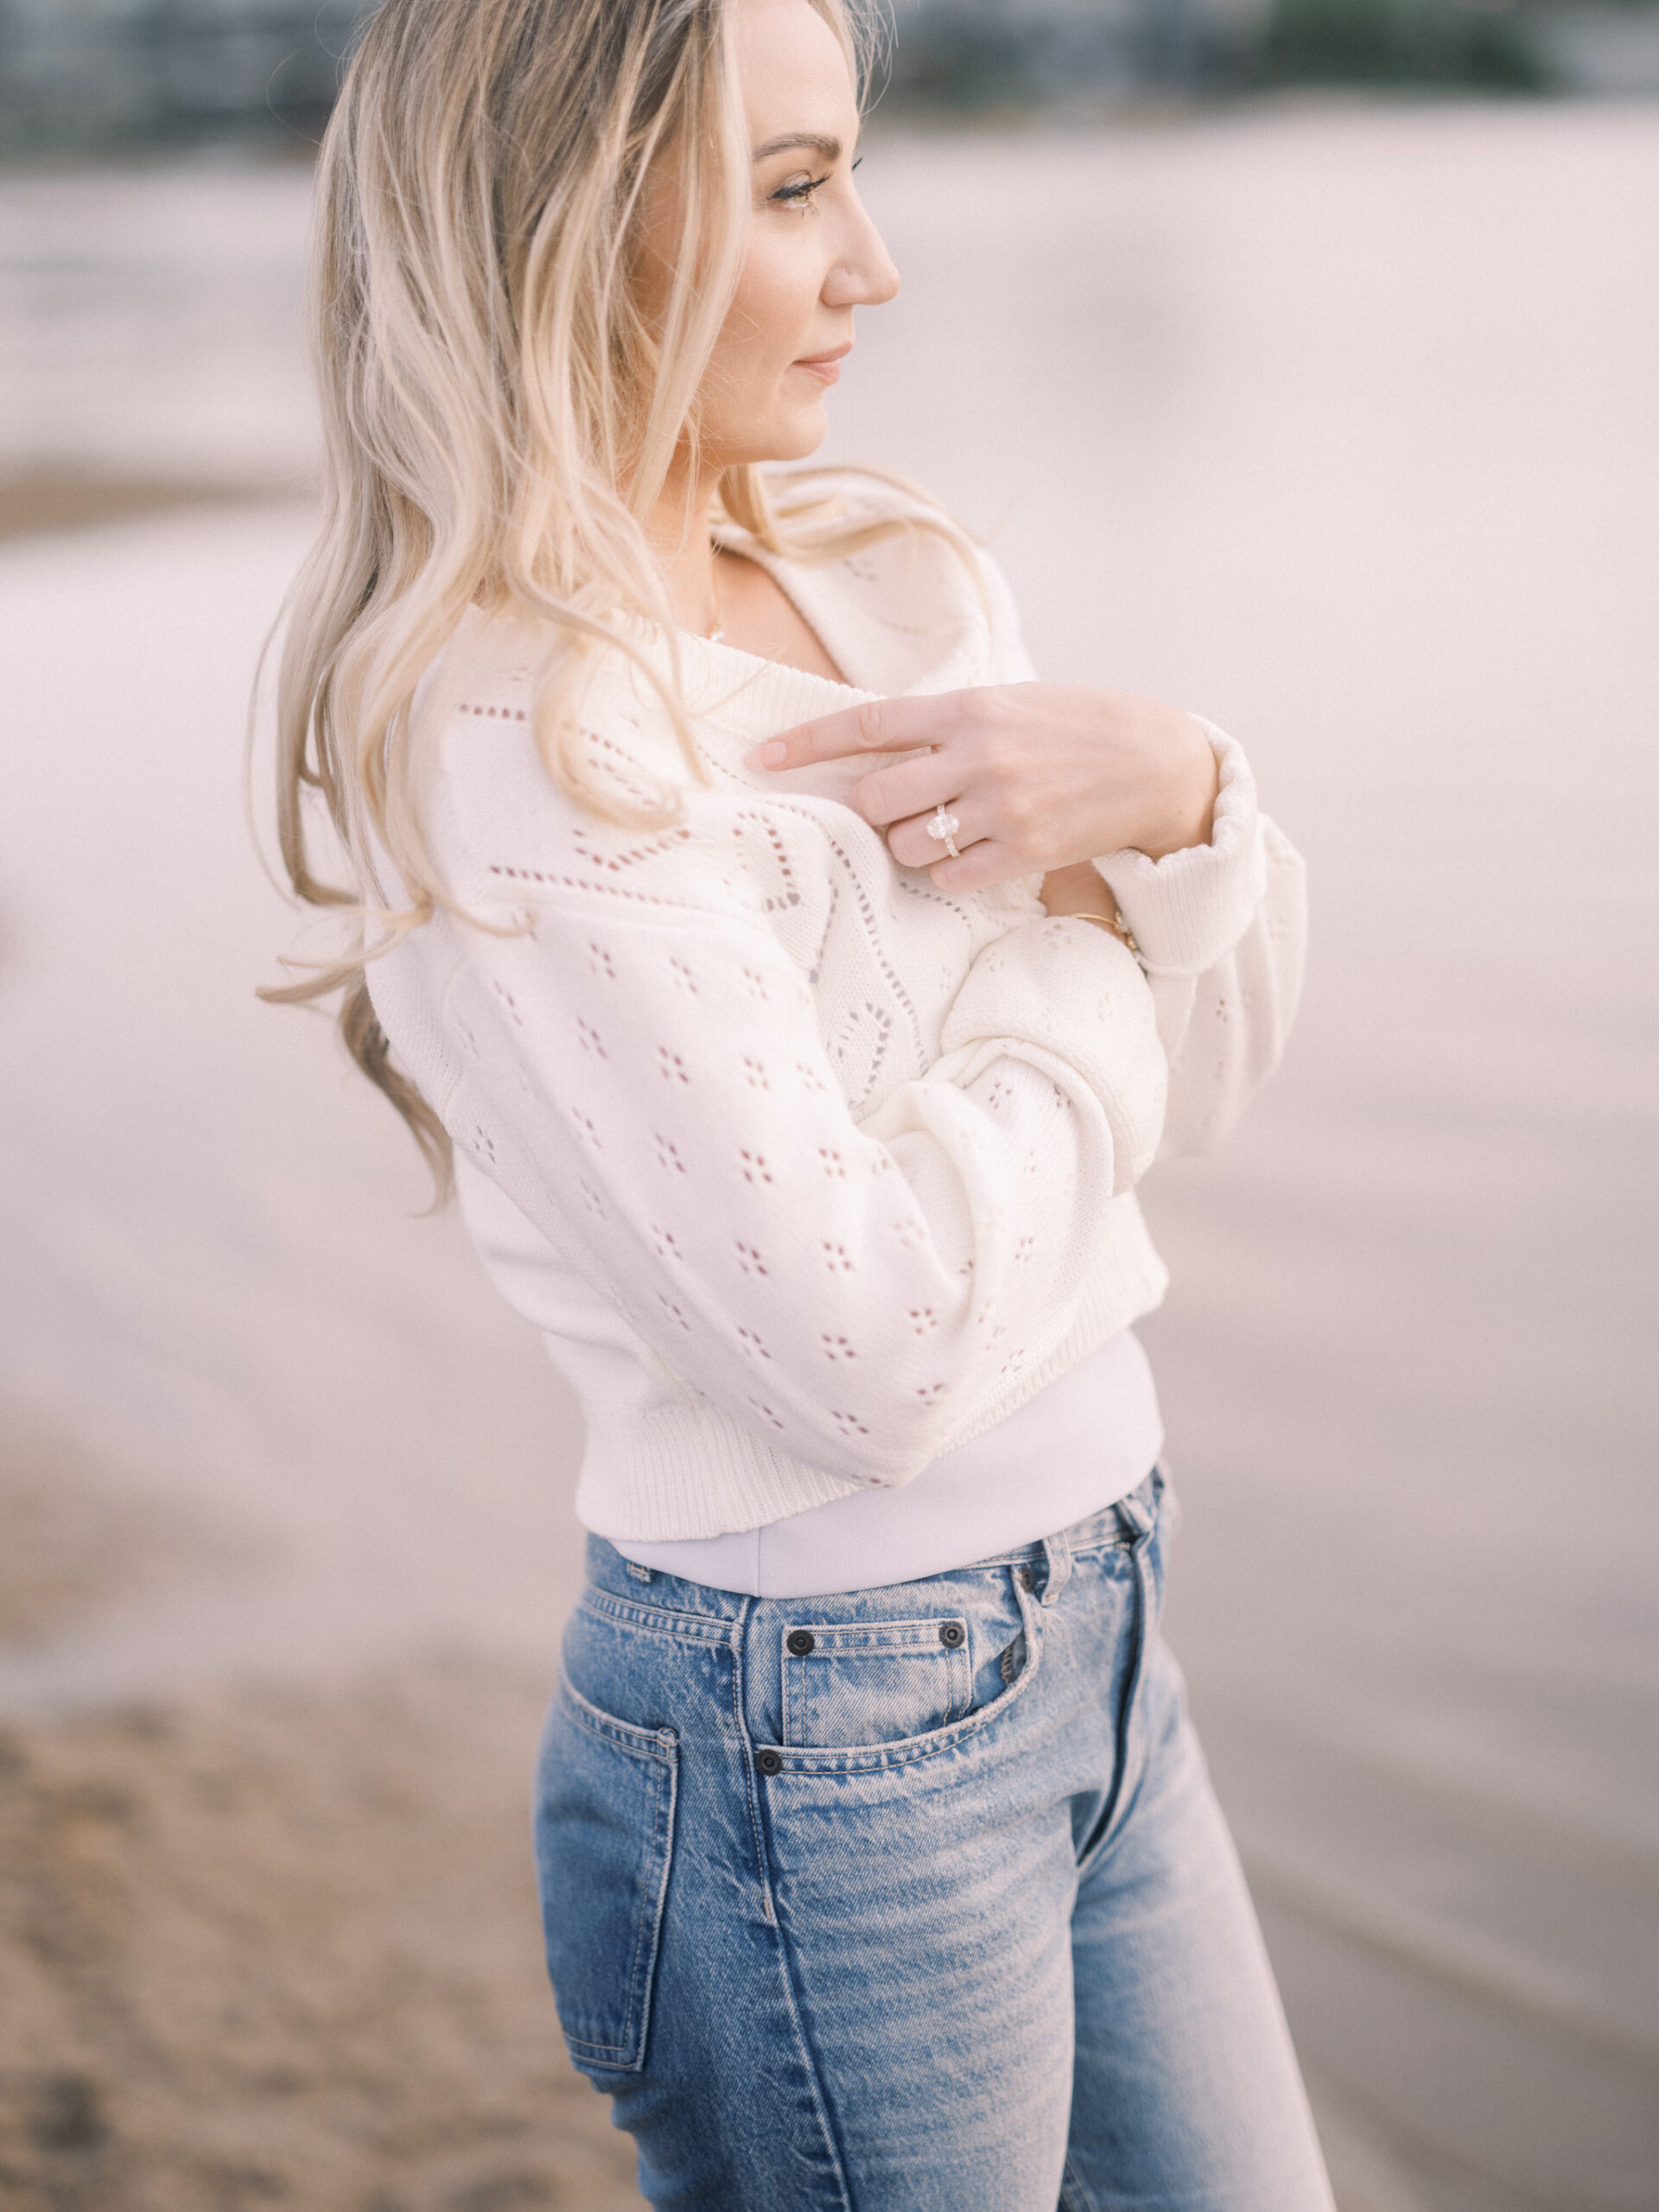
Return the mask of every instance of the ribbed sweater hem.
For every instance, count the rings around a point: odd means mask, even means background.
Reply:
[[[628,1415],[614,1437],[589,1436],[575,1497],[576,1516],[585,1529],[613,1541],[661,1541],[710,1537],[756,1528],[855,1492],[861,1486],[778,1452],[746,1426],[711,1405],[689,1401],[639,1423]],[[1114,1334],[1157,1308],[1167,1287],[1168,1274],[1136,1210],[1082,1293],[1071,1329],[1053,1351],[966,1425],[940,1436],[910,1479],[946,1452],[978,1436],[1004,1420]]]

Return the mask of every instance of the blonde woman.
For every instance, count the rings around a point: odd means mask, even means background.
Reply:
[[[357,916],[358,950],[287,995],[343,988],[346,1038],[454,1188],[484,1265],[581,1394],[589,1583],[569,1625],[537,1778],[535,1838],[553,1990],[573,2058],[613,2100],[653,2206],[738,2212],[1055,2212],[1056,2206],[1328,2212],[1329,2195],[1269,1967],[1157,1624],[1171,1515],[1155,1390],[1132,1325],[1165,1287],[1133,1191],[1160,1149],[1213,1144],[1277,1059],[1299,988],[1300,863],[1258,810],[1237,745],[1178,709],[1032,680],[1005,583],[988,557],[920,493],[858,472],[757,474],[813,453],[860,309],[889,300],[899,281],[855,189],[858,53],[842,0],[386,0],[357,52],[321,161],[317,285],[330,512],[291,607],[281,680],[283,836],[297,891]],[[310,855],[323,833],[344,848],[338,880]]]

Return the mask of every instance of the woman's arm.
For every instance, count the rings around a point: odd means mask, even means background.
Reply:
[[[1053,912],[1120,912],[1134,937],[1151,989],[1171,1072],[1165,1151],[1204,1151],[1221,1141],[1280,1059],[1300,993],[1306,949],[1305,878],[1300,856],[1257,808],[1254,780],[1241,747],[1210,722],[1153,701],[1036,682],[1006,581],[996,563],[981,556],[992,616],[987,689],[887,700],[823,718],[784,734],[782,757],[753,763],[774,767],[855,753],[929,748],[868,775],[849,796],[870,821],[886,827],[895,859],[928,870],[940,886],[970,887],[1027,875]],[[925,809],[943,800],[960,819],[961,860],[942,859],[925,830]]]
[[[1160,1028],[1170,1058],[1168,1109],[1160,1156],[1204,1153],[1224,1139],[1278,1064],[1293,1024],[1302,987],[1306,935],[1305,866],[1300,856],[1274,822],[1260,817],[1262,888],[1243,933],[1227,951],[1198,971],[1177,969],[1149,974]]]
[[[1203,724],[1218,764],[1219,785],[1210,840],[1158,858],[1128,849],[1093,861],[1135,938],[1152,989],[1160,1034],[1171,1067],[1168,1109],[1162,1154],[1210,1150],[1227,1135],[1281,1058],[1300,998],[1305,966],[1306,927],[1305,864],[1281,830],[1258,810],[1254,780],[1241,747],[1212,725]]]
[[[988,944],[973,963],[943,1024],[941,1058],[891,1089],[874,1114],[855,1122],[824,1043],[813,992],[758,899],[723,898],[721,912],[671,900],[666,880],[729,879],[734,855],[728,819],[693,804],[696,832],[665,847],[663,875],[632,868],[615,890],[534,899],[530,931],[499,937],[441,916],[370,969],[375,1003],[388,1036],[461,1146],[628,1321],[663,1364],[785,1453],[864,1485],[899,1485],[916,1475],[1093,1315],[1123,1317],[1125,1239],[1110,1200],[1131,1186],[1153,1156],[1162,1128],[1166,1074],[1147,994],[1130,954],[1100,930],[1060,918],[1024,922]]]

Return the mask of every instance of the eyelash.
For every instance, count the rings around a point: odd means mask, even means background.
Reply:
[[[813,195],[830,181],[827,172],[823,176],[779,188],[771,197],[774,202],[801,207],[810,206]],[[849,167],[855,171],[861,164],[862,156],[855,160]]]

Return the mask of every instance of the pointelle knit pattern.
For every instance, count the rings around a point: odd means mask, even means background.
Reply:
[[[581,1401],[587,1432],[576,1512],[598,1534],[654,1541],[758,1527],[867,1486],[898,1485],[1001,1420],[1161,1298],[1166,1280],[1133,1192],[1160,1149],[1203,1150],[1222,1137],[1279,1057],[1301,983],[1305,909],[1300,859],[1262,814],[1242,750],[1213,728],[1223,780],[1211,843],[1157,861],[1125,852],[1096,861],[1138,939],[1143,962],[1090,922],[1044,916],[1036,878],[959,894],[898,863],[845,794],[888,754],[775,773],[741,765],[759,739],[859,699],[1032,679],[1006,585],[989,557],[915,531],[818,565],[776,559],[733,528],[726,542],[769,568],[855,690],[687,637],[679,649],[706,788],[690,783],[666,715],[619,654],[601,663],[582,709],[588,760],[626,792],[668,778],[683,789],[683,818],[660,831],[614,828],[563,797],[530,736],[531,676],[522,639],[473,620],[430,673],[420,703],[431,733],[423,810],[430,853],[448,893],[486,928],[442,912],[369,966],[372,999],[391,1046],[455,1141],[458,1190],[469,1231],[495,1283],[538,1327]],[[909,496],[850,474],[839,487],[854,514],[910,512]]]

